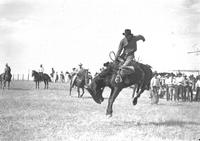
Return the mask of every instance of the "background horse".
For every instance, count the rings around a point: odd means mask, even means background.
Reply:
[[[34,77],[34,81],[36,82],[36,89],[39,89],[39,82],[44,81],[45,86],[44,89],[48,89],[49,85],[49,82],[51,82],[51,79],[49,75],[45,73],[41,76],[37,71],[33,70],[32,71],[32,77]]]
[[[151,69],[149,65],[145,65],[140,63],[139,62],[137,66],[138,67],[134,66],[135,70],[134,72],[125,74],[123,77],[123,82],[119,83],[116,83],[115,80],[119,67],[119,65],[115,62],[108,63],[110,62],[106,63],[103,65],[107,67],[93,79],[91,83],[87,89],[91,95],[95,102],[100,104],[105,99],[102,97],[102,93],[105,87],[108,86],[111,90],[110,96],[109,97],[107,109],[106,114],[107,115],[111,117],[112,115],[113,110],[112,109],[113,104],[116,98],[119,94],[123,88],[129,87],[136,84],[138,86],[137,89],[137,93],[136,97],[134,97],[133,101],[133,105],[135,105],[137,104],[137,100],[144,91],[145,89],[149,89],[150,81],[153,76],[152,70]]]
[[[84,93],[84,86],[89,83],[89,79],[90,80],[92,76],[88,74],[88,69],[85,69],[81,70],[78,74],[73,76],[69,76],[70,80],[71,78],[70,83],[70,95],[71,97],[71,92],[73,87],[75,86],[77,87],[78,97],[82,97]],[[82,89],[82,93],[80,96],[80,87]]]
[[[12,76],[12,74],[8,71],[4,73],[3,72],[0,76],[0,80],[1,86],[3,89],[6,87],[6,82],[8,82],[8,90],[10,88],[10,84]],[[4,76],[4,74],[5,74],[5,75]]]

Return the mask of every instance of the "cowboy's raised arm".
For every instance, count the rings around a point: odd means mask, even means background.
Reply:
[[[136,41],[142,40],[144,43],[145,39],[142,35],[138,35],[136,36],[135,37]]]

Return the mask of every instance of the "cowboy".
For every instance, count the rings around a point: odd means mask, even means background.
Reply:
[[[144,43],[145,39],[142,35],[136,35],[136,36],[132,34],[130,29],[125,29],[125,32],[122,34],[125,36],[120,42],[120,43],[116,56],[115,61],[119,60],[119,58],[122,58],[124,61],[125,62],[121,65],[120,69],[123,70],[123,68],[131,68],[134,72],[134,68],[129,66],[127,65],[129,65],[131,61],[133,61],[135,65],[135,56],[134,54],[137,50],[137,41],[142,40]],[[116,78],[116,82],[121,82],[122,80],[121,76],[120,75],[119,73]],[[123,75],[123,71],[120,73],[122,73],[121,75]],[[123,54],[122,52],[123,50]]]
[[[195,101],[200,101],[200,76],[197,76],[196,88],[196,92]]]
[[[39,71],[39,74],[42,78],[44,71],[44,69],[42,64],[41,63],[38,73]]]
[[[5,79],[6,74],[10,73],[9,74],[11,73],[11,69],[9,65],[7,64],[9,63],[6,63],[4,71],[4,79]]]
[[[82,71],[83,69],[84,71],[83,64],[81,63],[79,64],[78,73]]]

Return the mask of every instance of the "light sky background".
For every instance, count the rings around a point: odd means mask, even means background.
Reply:
[[[117,51],[119,43],[123,36],[124,29],[129,28],[136,35],[141,34],[146,38],[146,42],[138,41],[138,50],[136,53],[136,58],[139,57],[141,62],[151,65],[154,70],[163,71],[178,69],[200,69],[200,54],[189,54],[186,52],[200,50],[200,0],[0,0],[0,69],[2,73],[6,62],[12,67],[12,72],[22,74],[34,69],[38,70],[40,64],[43,64],[46,73],[50,73],[50,69],[54,67],[56,71],[71,71],[72,67],[78,67],[78,63],[82,63],[84,68],[89,68],[93,74],[99,70],[103,63],[110,61],[109,56],[110,51]]]

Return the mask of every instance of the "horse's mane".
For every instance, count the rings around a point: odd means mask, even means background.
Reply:
[[[32,70],[32,72],[36,73],[40,73],[36,71],[37,70]]]

